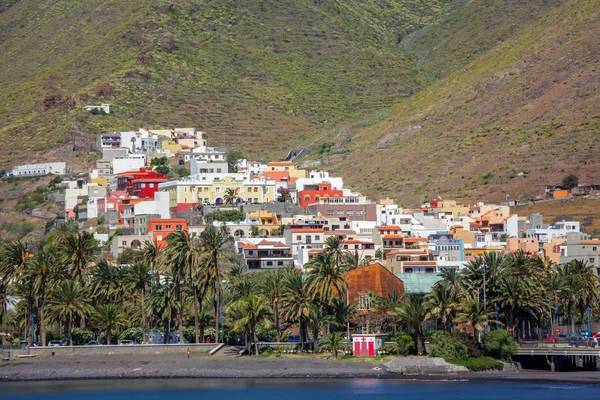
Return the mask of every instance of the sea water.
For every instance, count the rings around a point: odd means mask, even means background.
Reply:
[[[380,399],[385,400],[517,400],[577,399],[575,400],[600,399],[600,385],[496,381],[421,381],[360,379],[323,381],[301,380],[285,381],[196,379],[198,380],[156,380],[49,382],[15,383],[0,383],[0,399],[41,400],[67,400],[72,399],[95,400],[156,400],[171,399],[175,400],[204,399],[215,400],[228,399],[275,400],[333,400],[337,399],[350,400]]]

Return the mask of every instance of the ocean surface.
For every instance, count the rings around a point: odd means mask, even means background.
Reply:
[[[0,399],[39,400],[66,400],[71,399],[98,400],[146,400],[173,399],[178,400],[201,399],[304,400],[333,400],[337,399],[352,400],[378,399],[393,400],[460,400],[512,400],[524,399],[529,400],[570,399],[583,400],[600,398],[600,385],[525,382],[439,381],[373,380],[366,379],[317,381],[310,380],[276,381],[252,380],[248,381],[204,379],[186,380],[146,380],[54,382],[0,383]]]

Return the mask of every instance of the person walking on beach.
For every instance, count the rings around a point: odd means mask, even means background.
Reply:
[[[186,352],[188,360],[190,357],[190,355],[191,351],[189,347],[188,347]]]

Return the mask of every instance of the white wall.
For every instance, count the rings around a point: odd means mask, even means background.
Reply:
[[[145,167],[145,156],[143,159],[141,158],[113,159],[113,174],[118,174],[124,172],[132,171],[136,171],[141,168]]]

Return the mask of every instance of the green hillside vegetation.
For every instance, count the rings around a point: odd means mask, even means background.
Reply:
[[[13,162],[40,150],[87,140],[102,132],[116,130],[193,126],[214,134],[213,143],[226,143],[247,150],[251,155],[267,157],[284,154],[290,146],[311,142],[319,127],[386,107],[426,86],[427,80],[398,43],[402,38],[440,16],[451,4],[451,0],[408,0],[344,1],[322,0],[276,1],[191,0],[180,3],[162,0],[144,0],[92,2],[77,0],[59,0],[44,2],[21,0],[0,13],[0,103],[0,138],[12,151],[0,151],[0,161]],[[83,105],[111,103],[111,115],[94,115],[82,110]]]
[[[527,27],[484,52],[472,62],[394,107],[373,124],[357,123],[352,129],[352,141],[344,147],[350,152],[328,159],[333,164],[330,168],[343,174],[348,182],[374,197],[397,196],[404,205],[415,205],[437,194],[469,200],[503,200],[507,198],[526,198],[549,183],[559,183],[564,175],[575,172],[582,182],[597,181],[600,162],[600,58],[600,1],[571,0],[549,8]],[[452,24],[453,17],[444,19]],[[472,23],[477,26],[477,14]],[[374,160],[365,165],[364,159]]]

